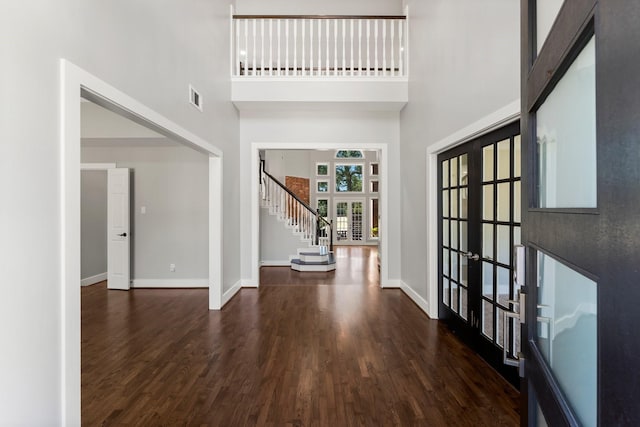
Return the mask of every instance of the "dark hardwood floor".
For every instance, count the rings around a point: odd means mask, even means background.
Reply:
[[[301,274],[282,267],[262,268],[260,289],[243,289],[220,312],[208,311],[207,289],[143,289],[128,291],[108,291],[103,283],[82,289],[82,425],[209,426],[472,426],[518,425],[518,393],[437,321],[429,320],[407,296],[397,289],[379,289],[375,251],[367,248],[337,248],[337,272]]]

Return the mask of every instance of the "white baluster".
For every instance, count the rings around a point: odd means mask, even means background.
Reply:
[[[366,24],[366,41],[367,39],[366,46],[367,44],[366,51],[366,75],[369,76],[370,74],[371,61],[370,40],[370,35],[371,31],[370,25],[371,21],[367,19]]]
[[[247,62],[248,56],[248,36],[249,20],[245,18],[244,23],[244,34],[245,38],[244,45],[244,50],[245,54],[243,55],[244,65],[244,74],[248,76],[248,66]]]
[[[318,68],[318,75],[322,75],[322,25],[323,21],[322,20],[318,20],[318,47],[317,45],[318,53],[318,62],[317,60]]]
[[[353,76],[354,74],[354,58],[355,54],[354,49],[354,21],[352,18],[350,21],[350,35],[349,39],[350,49],[350,75]]]
[[[261,61],[260,74],[264,76],[265,74],[264,70],[265,68],[265,48],[264,50],[265,39],[264,35],[265,23],[264,19],[261,19]]]
[[[342,75],[346,75],[346,23],[346,19],[342,21]],[[337,32],[336,34],[336,39],[337,37]]]
[[[374,65],[375,71],[374,70],[375,77],[379,75],[378,51],[378,45],[379,31],[378,20],[376,19],[374,24],[374,42],[375,48],[374,46],[375,52]]]
[[[358,75],[362,76],[362,19],[359,19],[358,22]]]
[[[273,19],[270,19],[269,22],[269,76],[273,76]]]
[[[281,19],[278,19],[277,24],[277,41],[278,45],[277,50],[277,75],[280,76],[281,74]]]
[[[309,23],[309,32],[310,40],[309,44],[310,48],[309,57],[309,75],[313,77],[314,71],[313,66],[314,54],[313,56],[314,35],[313,26],[314,20],[310,18]]]
[[[285,20],[285,33],[286,45],[285,52],[286,56],[285,61],[285,75],[288,76],[289,74],[289,19]]]
[[[332,22],[327,19],[327,53],[326,62],[327,66],[325,68],[325,74],[328,75],[329,75],[329,70],[331,67],[329,64],[329,24]]]
[[[382,66],[383,70],[382,71],[382,75],[385,76],[386,74],[386,67],[387,69],[386,63],[387,65],[386,58],[386,20],[382,20],[383,25],[382,32],[382,47],[383,57]]]
[[[334,26],[333,29],[333,75],[336,76],[338,75],[338,23],[339,21],[337,19],[333,21]]]
[[[253,32],[252,55],[253,71],[252,75],[256,77],[256,47],[257,31],[256,26],[257,24],[257,20],[253,18],[252,23]]]
[[[394,49],[395,45],[394,41],[395,33],[394,27],[395,23],[395,20],[391,20],[390,23],[390,39],[391,51],[390,49],[391,60],[390,71],[392,76],[395,75],[395,54]]]
[[[306,20],[303,19],[301,23],[302,28],[301,33],[302,31],[301,38],[302,48],[301,71],[301,75],[305,76],[306,72],[305,68],[306,62],[305,54],[306,48],[306,36],[305,32],[306,28]]]
[[[235,75],[238,76],[240,75],[240,24],[239,20],[234,20],[236,27],[236,60],[235,58],[236,64],[236,71]]]
[[[398,29],[399,35],[398,33],[399,45],[399,76],[404,76],[404,43],[403,36],[404,20],[400,20],[399,22],[398,20]]]
[[[297,45],[297,24],[298,20],[295,19],[293,20],[294,28],[293,38],[294,42],[294,52],[293,71],[293,75],[297,75],[297,52],[298,54]]]

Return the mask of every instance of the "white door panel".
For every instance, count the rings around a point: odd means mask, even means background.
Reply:
[[[108,285],[108,289],[128,290],[130,286],[130,241],[129,180],[129,168],[108,169]]]

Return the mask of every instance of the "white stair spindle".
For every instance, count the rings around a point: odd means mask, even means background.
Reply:
[[[327,38],[326,47],[326,75],[330,75],[330,49],[329,44],[330,46],[330,22],[327,18],[326,23],[326,40]],[[336,75],[337,71],[337,37],[334,37],[334,70],[333,74]],[[334,25],[334,32],[337,31],[337,21],[333,19]]]
[[[387,66],[386,57],[386,20],[382,20],[383,27],[382,28],[382,51],[383,55],[382,66],[382,75],[386,77],[386,70]]]
[[[264,50],[265,39],[264,35],[265,23],[264,19],[261,19],[261,59],[260,74],[264,76],[265,74],[264,70],[265,68],[265,48]]]
[[[396,21],[392,20],[390,22],[390,47],[391,45],[390,54],[391,58],[390,71],[390,75],[393,76],[395,75],[395,51],[394,53],[395,44],[394,40],[395,36],[395,32],[394,28],[395,22]]]
[[[278,43],[277,50],[277,75],[280,76],[281,74],[281,19],[278,19],[277,24],[277,45]]]
[[[245,18],[244,23],[244,55],[242,55],[244,62],[243,67],[245,76],[246,75],[248,75],[248,68],[247,64],[248,54],[248,38],[249,20]]]
[[[379,30],[378,21],[376,18],[374,25],[374,72],[375,76],[379,75],[378,51],[378,46]]]
[[[343,19],[342,22],[342,75],[346,75],[346,23],[346,19]],[[337,39],[337,35],[336,33],[336,37]]]
[[[310,40],[309,44],[310,48],[309,57],[309,71],[310,69],[309,75],[312,76],[314,75],[313,61],[314,59],[313,51],[314,39],[314,35],[313,26],[314,20],[310,18],[309,23],[309,32]]]
[[[352,18],[350,21],[350,35],[349,39],[350,51],[350,75],[353,76],[354,74],[354,58],[355,54],[354,49],[354,21]]]
[[[399,22],[398,20],[398,29],[399,35],[398,33],[399,45],[399,76],[404,76],[404,53],[403,30],[405,21],[404,20],[400,20]]]
[[[318,51],[318,75],[322,75],[322,27],[323,21],[319,20],[318,21],[318,47],[317,45]]]
[[[361,76],[362,74],[362,19],[359,19],[358,22],[358,75]]]
[[[235,60],[236,64],[236,70],[235,75],[238,76],[240,75],[240,61],[241,63],[240,54],[240,20],[234,20],[234,21],[236,28],[236,56]]]
[[[370,40],[370,34],[371,30],[370,25],[371,21],[367,19],[366,24],[366,75],[369,76],[370,74],[371,61]]]
[[[293,28],[294,53],[293,68],[293,76],[297,75],[297,55],[298,51],[297,46],[297,24],[298,20],[294,19],[293,22],[294,27]]]
[[[285,37],[286,41],[285,54],[286,55],[285,60],[285,76],[289,76],[289,19],[285,20]]]
[[[338,75],[338,23],[339,21],[337,19],[333,21],[334,25],[333,30],[333,75],[336,76]]]
[[[306,49],[305,50],[306,44],[306,20],[303,19],[301,22],[301,45],[302,49],[301,68],[301,75],[305,76],[306,72],[305,66],[306,64],[306,57],[305,53]]]
[[[256,25],[257,27],[257,20],[253,18],[252,23],[253,34],[252,49],[252,60],[253,70],[252,75],[255,76],[256,74],[256,48],[257,30]]]
[[[273,19],[270,19],[269,22],[269,76],[273,76]]]

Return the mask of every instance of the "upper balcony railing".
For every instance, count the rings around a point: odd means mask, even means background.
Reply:
[[[275,77],[304,78],[329,78],[333,77],[350,78],[375,77],[394,78],[407,76],[408,62],[407,36],[408,32],[406,16],[286,16],[264,15],[235,15],[231,12],[231,76],[235,78],[271,78]]]

